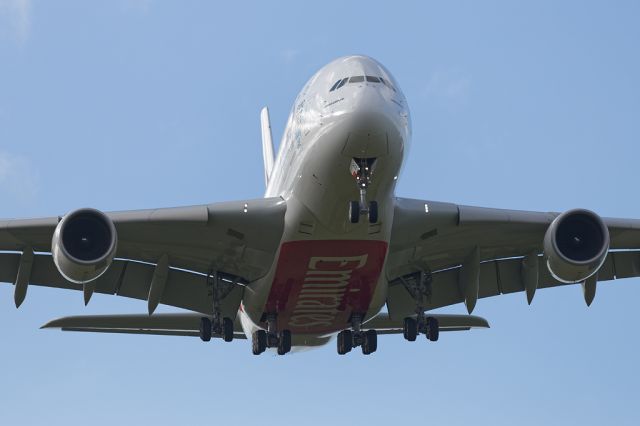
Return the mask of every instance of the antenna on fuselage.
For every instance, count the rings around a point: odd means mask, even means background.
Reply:
[[[265,179],[265,184],[267,187],[274,164],[274,155],[270,120],[268,108],[264,107],[261,111],[261,127],[263,152]]]

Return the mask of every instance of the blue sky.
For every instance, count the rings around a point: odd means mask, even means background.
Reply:
[[[413,145],[397,191],[402,196],[477,205],[549,211],[585,206],[605,216],[640,217],[637,162],[640,155],[640,4],[636,2],[409,2],[401,6],[387,2],[185,2],[117,0],[110,2],[0,0],[0,217],[50,216],[85,206],[109,210],[172,206],[261,197],[264,191],[258,110],[270,106],[274,136],[279,141],[290,106],[305,81],[321,66],[338,56],[362,52],[379,60],[395,75],[409,102],[413,119]],[[189,338],[77,334],[37,329],[51,318],[74,314],[144,312],[146,303],[97,294],[85,309],[81,294],[32,287],[22,308],[15,310],[11,286],[0,284],[0,424],[135,424],[295,422],[299,424],[397,424],[415,422],[438,424],[638,424],[639,373],[636,316],[640,279],[600,283],[594,304],[587,310],[578,286],[540,291],[529,308],[523,293],[479,301],[475,313],[489,318],[491,330],[443,334],[439,343],[407,343],[399,336],[381,336],[377,354],[366,358],[355,352],[339,358],[333,346],[290,357],[252,356],[247,342],[205,344]],[[444,311],[465,313],[462,304]]]

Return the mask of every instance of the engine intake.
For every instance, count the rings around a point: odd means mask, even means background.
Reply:
[[[608,229],[600,217],[593,212],[583,209],[574,209],[561,214],[551,223],[544,237],[544,253],[548,269],[553,277],[562,282],[569,283],[574,283],[583,281],[597,272],[604,262],[609,249],[610,241]]]
[[[94,209],[85,208],[71,212],[64,216],[57,226],[52,239],[52,253],[54,262],[58,270],[67,280],[77,283],[85,283],[96,279],[104,273],[110,265],[115,255],[117,244],[117,235],[115,227],[111,219],[103,213]]]

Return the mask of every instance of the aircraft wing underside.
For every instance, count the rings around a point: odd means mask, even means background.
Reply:
[[[414,312],[417,305],[411,293],[422,273],[427,272],[432,276],[424,305],[425,311],[464,302],[468,275],[465,270],[475,249],[479,263],[479,284],[477,299],[526,290],[523,262],[530,253],[541,260],[537,264],[538,288],[544,288],[565,285],[551,275],[542,256],[542,247],[545,234],[551,223],[559,214],[483,208],[419,200],[397,199],[389,256],[387,273],[390,285],[387,305],[392,318],[402,318]],[[596,282],[640,276],[640,221],[632,219],[617,219],[603,218],[611,239],[610,250],[597,274],[590,281],[591,288],[585,288],[585,299],[589,305],[594,297]]]
[[[155,265],[135,261],[116,259],[105,273],[91,284],[96,293],[115,295],[143,300],[147,301],[154,272]],[[208,315],[212,313],[213,304],[212,295],[212,276],[171,268],[169,272],[160,303],[202,313]],[[70,282],[61,275],[55,266],[50,254],[35,254],[29,285],[41,286],[83,291],[83,285]],[[235,277],[222,275],[222,279],[229,284],[228,293],[221,303],[222,314],[234,319],[239,306],[243,291],[242,282],[234,282]],[[0,258],[0,282],[13,283],[18,273],[20,254],[10,253],[1,253]]]
[[[523,257],[510,258],[484,261],[480,265],[480,276],[478,298],[483,298],[525,291],[525,285],[522,275],[522,267]],[[465,302],[463,283],[461,279],[461,265],[456,267],[432,273],[432,278],[430,295],[424,305],[425,311]],[[632,251],[610,252],[597,275],[597,281],[607,281],[640,276],[640,250]],[[411,273],[395,279],[390,282],[387,304],[390,315],[394,318],[403,318],[414,313],[416,304],[407,287],[411,288],[415,280],[420,278],[417,273]],[[544,262],[540,262],[538,267],[540,280],[537,289],[568,285],[553,278],[550,274]]]
[[[91,291],[146,300],[150,299],[150,289],[156,265],[164,255],[168,258],[168,275],[159,302],[165,304],[208,314],[212,313],[212,274],[216,274],[228,287],[227,297],[221,307],[224,313],[233,318],[240,303],[244,285],[266,274],[272,263],[283,231],[286,204],[280,197],[221,203],[188,207],[106,213],[117,228],[118,240],[116,258],[104,274],[91,283]],[[58,272],[51,255],[51,239],[60,218],[34,219],[0,221],[0,282],[15,283],[19,274],[22,251],[29,247],[34,253],[28,284],[78,290],[83,291],[83,285],[70,282]]]

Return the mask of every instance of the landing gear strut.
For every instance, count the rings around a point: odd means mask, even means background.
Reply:
[[[360,346],[363,354],[368,355],[376,351],[377,349],[377,334],[376,330],[361,331],[362,315],[353,314],[352,317],[352,329],[344,330],[338,333],[337,342],[337,348],[338,354],[343,355],[351,351],[352,348]]]
[[[408,341],[415,341],[418,334],[423,333],[429,341],[437,341],[439,337],[439,323],[437,319],[433,317],[426,316],[424,306],[431,296],[431,289],[432,277],[430,272],[420,271],[408,279],[401,278],[403,284],[407,290],[416,302],[416,317],[405,317],[403,323],[403,332],[404,338]]]
[[[367,190],[370,184],[376,158],[352,158],[350,169],[352,175],[356,180],[360,195],[360,200],[349,202],[349,219],[351,223],[358,223],[361,215],[368,215],[368,219],[371,224],[377,223],[378,219],[378,205],[376,201],[367,202]]]
[[[232,319],[228,317],[223,317],[220,306],[220,301],[229,294],[236,284],[235,282],[225,281],[221,279],[217,272],[212,272],[207,277],[207,283],[211,290],[213,302],[213,314],[211,318],[207,317],[202,317],[200,323],[200,339],[206,342],[210,341],[212,336],[216,336],[220,337],[226,342],[232,342],[234,335],[234,323]]]
[[[278,355],[283,355],[291,351],[292,343],[292,336],[290,330],[277,331],[277,316],[274,314],[269,314],[266,316],[267,326],[267,330],[257,330],[252,335],[252,351],[254,355],[258,355],[264,352],[268,348],[276,347]]]

